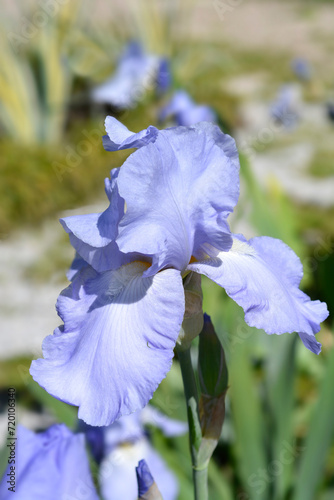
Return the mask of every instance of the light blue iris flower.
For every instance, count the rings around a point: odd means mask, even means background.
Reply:
[[[170,100],[161,111],[159,117],[160,121],[164,121],[169,118],[173,118],[176,124],[182,126],[188,126],[193,125],[199,122],[204,121],[215,123],[217,122],[217,117],[213,110],[209,106],[203,105],[197,105],[190,97],[187,92],[180,90],[174,93]]]
[[[145,459],[165,500],[175,500],[178,496],[178,482],[174,475],[168,468],[161,456],[155,451],[150,442],[146,432],[146,425],[149,424],[161,429],[164,434],[169,437],[183,435],[187,430],[187,424],[167,417],[151,406],[147,406],[142,410],[121,418],[108,427],[94,427],[86,426],[85,431],[94,454],[98,451],[98,460],[100,464],[100,487],[104,500],[118,500],[122,498],[137,500],[137,484],[135,468],[141,459]],[[101,440],[103,444],[101,451]]]
[[[118,108],[125,109],[133,107],[144,95],[147,91],[155,87],[161,92],[166,91],[170,83],[170,77],[168,61],[156,55],[145,53],[141,45],[137,42],[129,43],[119,61],[114,75],[104,83],[93,89],[91,95],[93,101],[102,104],[110,104]]]
[[[244,309],[246,322],[251,326],[263,329],[269,334],[298,333],[305,346],[317,354],[322,348],[314,337],[328,313],[326,304],[312,300],[298,288],[303,274],[301,262],[291,249],[281,241],[270,237],[257,237],[248,241],[242,236],[231,233],[227,219],[237,202],[239,194],[239,161],[235,141],[212,123],[203,122],[190,127],[177,127],[160,131],[152,126],[136,135],[113,118],[106,119],[107,138],[103,140],[108,150],[138,147],[121,168],[113,170],[105,186],[110,205],[103,213],[68,217],[61,221],[80,257],[72,271],[72,284],[60,294],[56,309],[64,324],[43,341],[44,358],[32,362],[31,371],[33,378],[52,395],[79,408],[79,417],[91,425],[108,425],[120,417],[145,406],[161,381],[170,369],[185,310],[185,301],[182,278],[187,271],[205,275],[224,288],[229,296]]]
[[[15,492],[7,490],[10,485],[6,481],[10,478],[6,475],[10,472],[10,464],[0,484],[0,499],[5,500],[10,500],[14,498],[20,500],[58,500],[68,498],[85,498],[85,500],[99,500],[90,472],[88,459],[85,448],[85,438],[83,434],[73,434],[65,425],[61,424],[51,427],[42,433],[37,434],[21,426],[18,429],[16,444]]]

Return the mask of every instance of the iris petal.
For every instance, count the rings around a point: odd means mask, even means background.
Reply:
[[[119,169],[114,169],[111,173],[111,180],[106,179],[106,193],[110,201],[109,207],[102,213],[72,216],[60,219],[61,224],[69,235],[70,241],[72,245],[81,257],[97,271],[102,271],[112,269],[116,269],[126,262],[124,256],[120,253],[115,241],[118,230],[118,223],[124,213],[124,200],[119,196],[117,184],[117,180]]]
[[[107,135],[103,136],[103,145],[106,151],[113,151],[134,148],[139,148],[155,141],[159,132],[159,130],[153,126],[149,126],[148,128],[136,133],[129,131],[126,126],[121,123],[115,118],[111,116],[108,116],[105,121],[105,127]]]
[[[165,270],[153,277],[143,278],[143,272],[148,265],[136,262],[98,275],[89,265],[76,275],[71,285],[60,295],[57,305],[58,313],[64,322],[64,326],[57,329],[54,334],[44,339],[43,350],[45,358],[33,361],[30,371],[35,380],[51,394],[57,398],[79,407],[79,417],[91,425],[108,425],[118,418],[145,406],[160,382],[165,377],[171,366],[174,346],[181,326],[184,312],[184,295],[180,273],[172,269]]]
[[[227,252],[220,252],[217,257],[189,265],[187,269],[206,275],[225,289],[228,295],[244,309],[246,322],[250,325],[264,330],[269,334],[277,334],[297,332],[306,347],[318,355],[321,349],[321,344],[317,342],[314,336],[320,329],[320,324],[328,315],[326,304],[316,301],[311,301],[309,297],[298,288],[302,275],[302,266],[300,260],[289,247],[279,240],[267,237],[258,237],[248,241],[235,238],[233,248]]]
[[[211,247],[221,250],[228,250],[231,246],[232,240],[226,218],[233,210],[238,198],[239,190],[239,162],[234,140],[221,132],[217,126],[204,122],[190,128],[180,127],[161,131],[155,142],[133,153],[124,164],[119,175],[118,185],[120,194],[126,201],[127,210],[119,225],[119,234],[116,241],[121,251],[125,253],[134,251],[154,256],[152,267],[148,273],[153,274],[165,267],[171,267],[181,270],[185,269],[192,255],[199,259]],[[134,178],[136,189],[133,187]]]

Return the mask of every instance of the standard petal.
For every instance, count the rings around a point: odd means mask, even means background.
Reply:
[[[246,322],[250,325],[264,330],[269,334],[277,334],[297,332],[308,349],[319,355],[322,346],[315,340],[314,334],[320,330],[320,324],[328,315],[326,304],[319,301],[311,301],[309,297],[298,288],[302,277],[302,266],[300,260],[289,247],[279,240],[267,237],[258,237],[248,241],[235,238],[231,251],[219,253],[217,257],[191,264],[187,267],[193,271],[204,274],[224,288],[229,296],[244,308]]]
[[[103,271],[111,269],[116,269],[126,262],[124,256],[120,253],[115,241],[118,230],[118,224],[124,213],[124,200],[119,196],[117,184],[117,180],[119,169],[115,169],[111,171],[111,180],[106,179],[105,183],[106,193],[110,201],[109,207],[102,213],[96,213],[84,215],[72,216],[60,219],[61,224],[69,235],[70,241],[72,245],[80,256],[97,271]]]
[[[149,126],[148,128],[136,133],[129,131],[125,125],[124,125],[115,118],[111,116],[107,116],[105,123],[105,127],[107,135],[103,136],[103,145],[106,151],[113,151],[134,148],[140,148],[156,140],[159,130],[153,126]]]
[[[67,271],[66,276],[69,281],[72,281],[78,272],[88,265],[86,261],[76,252],[75,256],[73,260],[69,270]]]
[[[33,378],[53,396],[73,405],[79,406],[79,417],[91,425],[108,425],[118,418],[145,406],[155,390],[170,368],[173,356],[173,350],[182,322],[184,311],[184,295],[180,273],[172,269],[165,270],[153,277],[143,278],[143,272],[149,265],[135,261],[116,270],[99,274],[89,267],[78,273],[73,282],[59,297],[57,305],[58,312],[65,324],[44,340],[43,351],[45,358],[33,361],[31,371]]]
[[[203,252],[207,253],[210,246],[222,250],[229,250],[232,240],[226,218],[233,210],[238,198],[239,190],[239,168],[238,155],[234,140],[221,132],[217,126],[204,122],[189,128],[179,127],[160,131],[156,141],[137,151],[130,156],[121,168],[118,181],[120,195],[125,199],[127,210],[119,225],[119,234],[116,241],[121,251],[125,253],[134,251],[154,256],[153,265],[149,272],[154,273],[164,267],[171,267],[181,270],[185,269],[192,256],[200,258]]]

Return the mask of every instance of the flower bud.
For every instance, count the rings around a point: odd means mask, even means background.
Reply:
[[[136,471],[138,487],[138,500],[162,500],[161,494],[156,484],[147,464],[144,459],[139,461],[137,468],[136,466]]]
[[[204,325],[199,337],[198,373],[201,391],[202,393],[212,397],[218,397],[226,392],[228,385],[228,375],[224,352],[220,341],[217,336],[210,318],[211,317],[204,313]]]
[[[204,314],[204,325],[199,337],[198,373],[201,391],[201,395],[199,403],[199,412],[203,441],[203,453],[210,457],[214,450],[218,442],[225,416],[225,397],[228,386],[228,375],[224,352],[220,342],[217,336],[209,316]]]

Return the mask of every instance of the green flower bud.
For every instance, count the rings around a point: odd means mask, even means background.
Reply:
[[[209,316],[205,314],[203,330],[200,334],[199,340],[198,372],[201,391],[201,396],[199,402],[199,414],[203,439],[201,452],[204,457],[210,457],[212,454],[218,442],[225,416],[225,397],[228,386],[228,375],[224,352],[220,342],[216,334]]]
[[[223,348],[217,336],[210,318],[207,314],[204,314],[204,325],[199,337],[198,373],[201,390],[203,394],[213,397],[218,397],[226,392],[228,385],[228,372]]]

